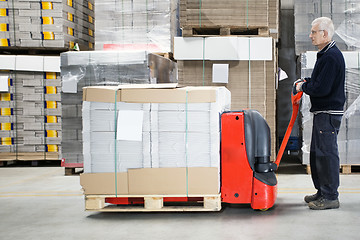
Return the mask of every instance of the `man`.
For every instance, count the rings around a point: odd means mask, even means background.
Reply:
[[[344,89],[345,79],[345,64],[343,56],[341,52],[337,47],[332,39],[334,32],[334,27],[331,19],[325,17],[321,17],[314,20],[312,24],[311,32],[309,36],[313,45],[318,47],[317,59],[311,77],[312,78],[300,79],[295,82],[296,91],[302,91],[310,96],[311,106],[310,110],[313,114],[313,125],[310,152],[310,162],[311,174],[314,186],[317,190],[316,194],[305,196],[304,200],[307,202],[310,209],[318,210],[339,208],[338,192],[339,182],[339,157],[337,141],[337,136],[340,126],[343,113],[343,108],[345,101],[345,93]]]

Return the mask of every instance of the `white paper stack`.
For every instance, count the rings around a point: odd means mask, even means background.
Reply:
[[[131,168],[193,167],[220,167],[220,116],[222,112],[230,109],[230,93],[225,87],[218,87],[216,93],[216,102],[200,103],[134,103],[120,102],[116,104],[116,116],[115,112],[115,103],[83,102],[83,139],[84,171],[88,173],[107,172],[125,172]],[[134,124],[140,117],[142,121],[138,124]],[[118,125],[122,121],[124,125]]]
[[[158,149],[152,153],[152,162],[154,167],[217,167],[219,164],[219,144],[220,140],[219,129],[219,114],[224,110],[219,103],[200,103],[182,104],[160,104],[156,105],[152,108],[151,117],[152,145],[153,149]]]

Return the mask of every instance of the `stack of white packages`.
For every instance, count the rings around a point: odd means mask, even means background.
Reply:
[[[219,130],[219,115],[224,109],[224,105],[217,103],[203,103],[183,104],[169,104],[158,104],[153,106],[151,114],[151,136],[153,152],[152,153],[152,163],[153,167],[215,167],[219,166],[219,145],[220,139]]]
[[[83,141],[84,173],[114,172],[116,167],[116,172],[125,172],[129,169],[134,168],[199,167],[220,167],[220,130],[219,126],[221,113],[230,109],[230,92],[224,87],[218,87],[216,91],[216,102],[200,103],[132,103],[120,102],[116,104],[117,113],[115,117],[115,103],[83,102]],[[130,112],[140,112],[140,118],[129,118],[131,122],[142,120],[141,141],[127,140],[115,140],[115,121],[118,116],[124,116]],[[118,130],[117,134],[122,134]]]

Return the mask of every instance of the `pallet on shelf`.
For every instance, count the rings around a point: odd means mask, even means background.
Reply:
[[[185,37],[189,37],[202,36],[200,37],[209,36],[258,36],[267,37],[270,35],[269,32],[269,28],[267,27],[248,27],[228,26],[210,27],[202,26],[204,27],[194,26],[187,26],[182,28],[182,36]]]
[[[342,164],[340,167],[340,173],[344,174],[348,174],[359,173],[360,167],[360,165],[358,164]],[[306,170],[307,174],[311,174],[311,170],[310,165],[306,165]]]
[[[89,211],[112,212],[188,212],[211,211],[221,211],[221,197],[220,193],[215,195],[116,195],[85,195],[85,209]],[[143,204],[136,205],[132,204],[130,205],[106,204],[106,200],[110,198],[137,199]],[[175,198],[201,198],[200,205],[199,206],[199,202],[184,202],[187,203],[185,206],[183,201],[176,201]],[[163,201],[167,198],[171,198],[173,202]]]

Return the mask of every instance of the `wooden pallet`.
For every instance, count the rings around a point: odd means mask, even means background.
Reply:
[[[117,198],[143,198],[144,205],[122,205],[106,204],[105,201],[106,198],[113,198],[117,196],[113,195],[85,195],[85,210],[91,211],[108,212],[190,212],[213,211],[221,211],[221,194],[215,195],[193,195],[189,196],[183,195],[118,195]],[[168,204],[164,205],[164,197],[169,197],[173,198],[180,197],[178,198],[189,197],[200,197],[203,199],[202,206],[198,206],[198,204],[188,205],[184,206],[184,205],[178,202],[166,203]]]
[[[340,166],[340,171],[342,174],[346,174],[359,173],[360,171],[360,165],[352,165],[348,164],[344,164]],[[310,165],[306,165],[306,170],[307,174],[311,174],[311,172]]]
[[[79,169],[77,172],[77,168],[73,167],[65,167],[64,170],[65,168],[64,175],[66,176],[79,175],[77,174],[83,173],[83,169]]]
[[[13,160],[7,161],[6,159],[5,161],[1,160],[0,161],[0,167],[3,167],[15,164],[15,161]]]
[[[3,54],[9,54],[9,51],[11,54],[18,55],[58,55],[63,52],[69,51],[71,49],[67,48],[49,47],[28,47],[12,46],[9,46],[5,47],[0,47],[0,53]]]
[[[266,27],[253,27],[249,28],[229,27],[196,27],[187,26],[182,29],[182,36],[185,37],[193,37],[197,36],[201,37],[216,36],[259,36],[268,37],[269,35],[269,29]]]

